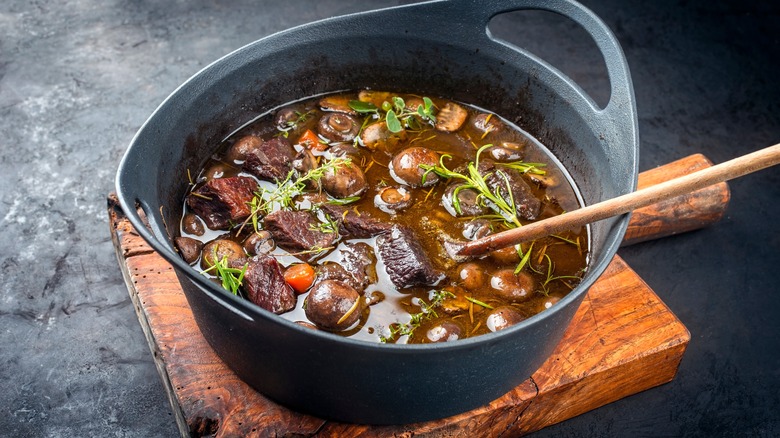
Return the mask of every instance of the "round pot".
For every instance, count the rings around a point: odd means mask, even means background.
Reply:
[[[199,169],[218,142],[259,115],[291,101],[326,92],[367,87],[442,96],[474,104],[512,120],[544,143],[571,173],[588,205],[634,190],[637,176],[638,142],[636,109],[628,68],[616,39],[592,12],[571,1],[515,0],[498,2],[455,0],[416,4],[319,21],[264,38],[223,57],[189,79],[161,104],[133,139],[119,167],[116,183],[120,202],[137,230],[175,269],[200,330],[213,349],[240,378],[271,399],[299,411],[334,420],[378,424],[406,423],[445,417],[489,403],[527,379],[554,350],[586,292],[614,256],[629,220],[624,216],[592,224],[590,264],[582,283],[554,307],[504,331],[450,343],[425,345],[375,344],[303,328],[222,290],[184,262],[173,247],[189,170]],[[604,56],[611,85],[611,97],[605,109],[599,108],[576,84],[543,61],[521,49],[493,39],[485,29],[493,15],[519,9],[538,9],[559,13],[577,22],[591,35]],[[139,205],[148,219],[148,228],[136,212]]]

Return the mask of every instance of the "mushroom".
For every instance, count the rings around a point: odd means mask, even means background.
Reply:
[[[436,166],[439,162],[439,155],[435,152],[427,148],[419,147],[411,147],[403,150],[394,157],[390,164],[390,174],[397,182],[415,187],[428,187],[438,182],[439,178],[435,173],[426,171],[420,165]],[[423,175],[426,175],[424,182]]]
[[[489,113],[481,113],[474,116],[472,120],[472,124],[477,130],[483,134],[482,136],[483,138],[490,133],[498,131],[504,129],[504,124],[499,117],[493,114]]]
[[[460,338],[462,330],[458,324],[452,321],[443,321],[428,330],[425,335],[426,341],[435,343],[440,342],[449,342],[458,340]]]
[[[340,331],[348,328],[358,320],[365,306],[365,301],[355,289],[345,283],[334,280],[326,280],[319,282],[312,288],[306,301],[305,312],[308,319],[320,328],[335,331]]]
[[[521,160],[523,157],[522,150],[506,146],[511,143],[507,143],[504,145],[495,145],[487,148],[484,152],[488,153],[491,158],[497,162],[508,162]]]
[[[352,163],[342,165],[326,171],[320,180],[322,187],[327,193],[336,198],[345,198],[358,196],[364,192],[368,187],[365,175],[358,165]]]
[[[248,154],[260,147],[263,141],[260,137],[252,135],[248,135],[243,137],[242,137],[235,142],[226,153],[226,158],[234,162],[243,162],[246,158]]]
[[[490,280],[490,286],[499,297],[512,302],[520,302],[525,301],[532,297],[535,286],[535,281],[531,275],[525,272],[515,274],[513,269],[501,269],[494,273]]]
[[[451,102],[448,102],[438,113],[436,116],[436,129],[440,131],[449,132],[454,132],[460,129],[467,118],[468,114],[466,110],[461,106]]]
[[[204,270],[212,268],[218,262],[227,257],[228,266],[237,266],[242,265],[246,258],[246,255],[242,246],[236,242],[228,239],[216,239],[204,244],[202,251],[201,266]]]
[[[187,233],[198,236],[202,236],[205,232],[204,224],[200,218],[196,215],[192,213],[186,213],[182,219],[182,229]]]
[[[403,187],[398,187],[388,186],[380,189],[374,198],[374,203],[376,207],[385,212],[390,214],[394,214],[409,207],[412,203],[412,197],[410,192]]]
[[[471,263],[465,263],[461,265],[458,271],[458,275],[464,288],[473,291],[483,288],[485,283],[485,274],[481,267],[478,264],[469,262]]]
[[[270,233],[265,230],[260,230],[253,233],[244,240],[242,246],[248,255],[257,255],[269,253],[275,249],[275,243]]]
[[[333,112],[326,114],[320,118],[317,128],[319,134],[332,142],[348,142],[354,140],[361,128],[361,123],[354,117],[345,113]]]
[[[392,150],[399,144],[406,139],[407,135],[405,130],[395,133],[391,132],[387,127],[387,123],[383,121],[381,122],[374,123],[365,127],[360,135],[360,140],[362,145],[370,150],[374,150],[378,148],[382,148]]]
[[[318,167],[318,163],[317,159],[311,151],[310,149],[304,148],[299,151],[295,157],[292,162],[292,166],[295,171],[301,176]],[[312,183],[314,181],[306,181]]]
[[[486,327],[492,332],[503,330],[524,320],[526,318],[513,308],[504,306],[495,309],[486,317]]]
[[[300,113],[293,108],[287,107],[280,110],[276,115],[275,120],[275,124],[277,128],[284,131],[291,128],[301,117]]]
[[[462,233],[463,237],[469,240],[475,240],[488,235],[492,233],[492,226],[491,222],[487,219],[481,218],[477,218],[466,223],[463,227]]]
[[[323,111],[336,112],[348,114],[353,115],[357,115],[357,112],[350,107],[349,104],[350,98],[346,96],[342,95],[333,95],[322,98],[319,102],[319,106]]]
[[[471,216],[476,216],[484,214],[488,211],[488,207],[484,206],[479,203],[479,194],[476,190],[469,188],[465,188],[463,183],[455,182],[448,185],[442,197],[442,204],[447,211],[454,217]],[[457,203],[453,202],[457,198]]]
[[[197,261],[197,260],[200,255],[203,244],[201,241],[189,237],[179,236],[174,239],[174,242],[179,252],[185,261],[190,265]]]

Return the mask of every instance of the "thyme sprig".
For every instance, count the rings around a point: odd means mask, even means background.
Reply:
[[[279,135],[285,138],[288,138],[289,132],[297,128],[299,124],[304,123],[310,117],[313,115],[313,111],[310,110],[305,112],[296,111],[294,112],[297,118],[293,120],[288,120],[277,126],[278,134]]]
[[[547,262],[546,279],[541,285],[541,293],[546,296],[548,296],[550,291],[549,288],[549,284],[555,281],[571,279],[582,280],[582,272],[579,273],[579,275],[562,275],[558,276],[554,275],[555,268],[553,262],[548,254],[544,254],[544,258],[546,258]],[[544,273],[531,267],[531,269],[538,273]]]
[[[249,217],[241,224],[241,228],[251,221],[256,232],[258,228],[258,217],[266,215],[274,211],[282,209],[292,209],[294,205],[294,198],[304,192],[306,188],[306,183],[310,181],[318,182],[327,172],[334,171],[342,166],[352,166],[350,158],[337,157],[327,161],[318,167],[310,170],[302,176],[294,179],[295,171],[290,171],[284,180],[278,182],[276,188],[270,189],[263,187],[256,191],[254,197],[248,204],[250,211]]]
[[[380,335],[380,342],[385,343],[394,341],[403,336],[411,336],[416,329],[427,319],[438,317],[434,309],[440,306],[446,298],[455,298],[454,293],[444,290],[437,290],[432,293],[431,302],[429,303],[421,299],[418,300],[421,311],[411,315],[409,322],[405,323],[393,323],[388,328],[390,333],[388,336]]]

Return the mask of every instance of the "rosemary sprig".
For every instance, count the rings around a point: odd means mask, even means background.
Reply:
[[[211,267],[201,272],[203,274],[209,273],[211,271],[216,271],[215,275],[220,279],[222,286],[225,290],[229,291],[237,296],[249,263],[245,263],[241,269],[233,268],[229,266],[227,256],[223,256],[220,260],[216,261]],[[216,257],[216,248],[214,254]]]
[[[494,309],[494,307],[488,304],[474,298],[468,296],[464,296],[465,299],[484,308],[490,309]]]
[[[402,336],[411,336],[416,328],[420,326],[424,321],[433,317],[438,317],[434,309],[440,306],[446,298],[455,298],[454,294],[445,290],[439,290],[432,293],[431,303],[428,303],[421,299],[418,299],[421,311],[411,315],[409,322],[405,323],[393,323],[388,328],[390,332],[389,336],[380,335],[380,342],[385,343],[393,341]]]
[[[547,163],[537,163],[518,161],[507,163],[495,163],[498,165],[514,169],[518,171],[522,174],[527,174],[527,173],[539,175],[545,175],[546,171],[540,168],[547,167]]]
[[[478,170],[481,153],[493,144],[487,144],[477,149],[475,161],[467,163],[467,174],[462,174],[448,169],[444,163],[444,158],[452,158],[451,155],[445,154],[441,155],[439,165],[435,166],[421,164],[420,167],[425,170],[422,180],[423,185],[430,171],[445,179],[459,179],[465,182],[453,191],[453,206],[458,213],[462,213],[458,197],[459,191],[467,189],[474,189],[478,194],[477,199],[481,204],[489,207],[501,216],[505,222],[513,228],[522,226],[516,214],[516,209],[508,179],[504,173],[498,173],[505,181],[509,200],[502,197],[497,186],[495,191],[491,191],[487,184],[486,180],[492,173],[485,175],[480,174]]]

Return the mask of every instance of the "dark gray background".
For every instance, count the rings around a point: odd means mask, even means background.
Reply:
[[[11,436],[176,436],[177,431],[171,410],[123,282],[110,241],[105,204],[120,156],[143,121],[176,86],[214,59],[262,36],[320,18],[397,4],[393,1],[292,1],[267,3],[199,0],[175,2],[78,0],[57,2],[5,0],[0,4],[0,387],[0,434]],[[780,268],[780,170],[772,169],[732,182],[732,201],[724,221],[708,229],[620,250],[621,254],[691,330],[692,340],[673,383],[641,393],[540,432],[537,436],[780,436],[780,289],[777,285]],[[718,162],[780,141],[780,9],[773,1],[636,1],[585,1],[613,29],[624,48],[632,72],[639,111],[642,171],[699,151]],[[598,102],[606,99],[604,69],[592,44],[574,25],[546,14],[514,13],[496,18],[490,29],[497,35],[538,53],[578,81]]]

